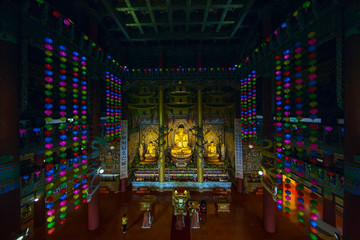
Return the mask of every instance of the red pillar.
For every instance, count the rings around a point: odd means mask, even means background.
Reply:
[[[331,190],[327,190],[327,189],[326,183],[323,190],[323,221],[329,224],[334,227],[336,227],[336,207]],[[328,168],[334,165],[334,155],[331,153],[325,152],[323,155],[323,163],[324,167]]]
[[[331,153],[324,153],[323,156],[323,163],[324,167],[330,167],[334,165],[334,155]]]
[[[162,52],[159,56],[159,67],[162,68],[163,68],[164,64],[164,58]]]
[[[98,43],[98,25],[95,21],[91,20],[90,23],[90,35],[92,40],[96,43]]]
[[[99,77],[96,72],[93,72],[92,81],[91,97],[92,99],[90,109],[91,107],[90,126],[90,141],[93,141],[96,137],[100,135],[100,97],[99,93],[100,85]],[[93,195],[91,200],[88,204],[88,230],[94,230],[98,228],[100,223],[99,220],[99,211],[100,213],[99,204],[100,200],[99,195],[99,189]],[[98,42],[98,27],[97,23],[92,22],[90,25],[90,37],[94,42]],[[92,159],[92,161],[100,161],[97,157],[96,159]],[[98,176],[94,184],[99,182]]]
[[[360,202],[359,192],[354,192],[352,186],[352,182],[359,182],[360,166],[359,162],[355,162],[355,155],[360,156],[360,126],[359,128],[360,116],[359,106],[360,98],[360,76],[359,72],[360,66],[360,48],[359,44],[360,40],[360,34],[355,34],[345,39],[344,50],[344,77],[345,89],[344,128],[344,170],[345,176],[344,205],[343,236],[345,240],[359,239],[360,208],[357,207]]]
[[[121,192],[126,192],[127,188],[127,178],[123,178],[122,180],[121,178]]]
[[[275,212],[275,202],[273,199],[272,195],[265,189],[264,188],[263,195],[263,211],[264,229],[269,233],[275,233],[276,229]],[[270,185],[270,181],[268,176],[264,173],[264,183],[268,186]]]
[[[38,228],[43,226],[45,223],[45,200],[44,195],[42,192],[40,196],[35,196],[36,199],[37,197],[37,201],[34,202],[34,228]]]
[[[273,100],[271,96],[272,80],[269,73],[271,69],[268,69],[267,72],[263,73],[262,82],[262,104],[263,120],[263,124],[262,128],[264,137],[271,140],[273,139],[273,127],[272,104]],[[264,189],[263,202],[263,218],[265,231],[272,233],[276,232],[275,207],[275,203],[271,195],[268,191]],[[271,19],[268,14],[263,20],[263,26],[262,24],[263,32],[263,41],[270,35],[271,31]],[[268,176],[264,175],[264,182],[269,185],[270,181]],[[265,157],[263,159],[264,163],[273,161]]]
[[[243,193],[244,189],[243,188],[243,178],[238,178],[237,176],[236,180],[237,186],[237,192],[239,193]]]
[[[197,57],[197,62],[198,68],[201,68],[202,66],[202,56],[201,52],[198,52]]]
[[[46,217],[45,214],[45,204],[44,189],[42,189],[42,192],[36,193],[35,198],[36,199],[37,198],[38,200],[34,202],[34,215],[33,219],[34,233],[35,234],[34,238],[37,239],[41,239],[45,234],[43,226],[44,226]],[[35,165],[40,167],[44,165],[44,153],[40,154],[34,155],[34,159]]]
[[[336,207],[334,202],[332,198],[328,199],[327,197],[323,197],[323,221],[334,227],[336,227]]]
[[[100,220],[100,211],[99,207],[100,203],[100,194],[98,189],[92,196],[91,200],[88,204],[88,229],[91,231],[95,230],[99,227],[100,223],[99,218]],[[94,185],[97,185],[99,182],[99,176],[97,176],[94,182]]]
[[[0,40],[0,88],[2,91],[0,95],[0,156],[4,158],[0,162],[0,174],[3,179],[0,183],[0,227],[1,239],[11,239],[12,233],[19,233],[20,229],[20,202],[19,179],[20,172],[19,165],[19,102],[19,80],[18,76],[19,70],[19,47],[12,43]],[[8,189],[3,188],[8,187]]]

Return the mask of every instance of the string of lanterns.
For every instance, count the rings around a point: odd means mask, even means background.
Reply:
[[[44,150],[46,166],[45,164],[46,176],[45,178],[46,182],[45,189],[46,195],[45,202],[46,206],[47,224],[48,234],[52,234],[55,230],[54,225],[55,227],[55,216],[54,214],[55,212],[53,200],[54,200],[54,183],[52,182],[54,178],[53,161],[53,150],[52,152],[53,144],[53,126],[49,123],[52,121],[53,107],[53,81],[53,44],[53,40],[50,38],[45,38],[45,96],[45,122],[45,152]]]
[[[275,56],[275,84],[276,88],[275,93],[276,97],[275,98],[275,104],[276,108],[275,119],[276,120],[275,124],[276,132],[275,136],[276,146],[276,156],[277,176],[276,180],[277,186],[277,196],[276,194],[277,208],[282,209],[283,200],[282,189],[283,191],[282,180],[283,176],[282,165],[282,157],[283,159],[282,151],[283,143],[282,145],[283,140],[282,133],[282,106],[283,102],[282,91],[282,65],[281,56]]]
[[[310,108],[309,112],[310,114],[310,118],[314,121],[317,117],[318,109],[316,108],[318,104],[316,100],[317,96],[316,92],[317,90],[316,84],[317,84],[316,77],[317,79],[316,70],[317,70],[316,63],[317,63],[316,56],[316,44],[315,32],[311,32],[306,36],[309,38],[308,43],[308,49],[309,53],[308,57],[309,61],[308,89],[310,102],[309,103]],[[310,239],[317,240],[317,229],[316,231],[318,216],[315,214],[319,211],[316,208],[318,204],[316,200],[318,196],[315,194],[318,190],[316,186],[319,182],[316,180],[317,172],[317,168],[313,165],[310,170],[312,170],[310,174],[312,179],[309,181],[312,185],[309,189],[313,192],[310,194],[311,198],[310,202],[311,206],[310,223]],[[311,151],[310,149],[311,160],[314,165],[317,162],[316,155],[317,157],[317,149],[319,148],[317,144],[317,131],[319,127],[317,123],[314,122],[310,124],[309,138]]]
[[[67,146],[66,138],[67,140],[66,129],[66,123],[59,123],[60,139],[60,167],[59,165],[60,171],[60,189],[61,187],[60,194],[61,192],[60,199],[60,224],[64,224],[66,221],[67,200],[66,202],[67,194],[67,179],[66,175],[67,161],[67,155],[66,151],[67,149],[66,144]],[[59,46],[60,50],[59,52],[61,57],[60,62],[59,79],[60,77],[59,86],[59,93],[60,99],[59,103],[60,107],[60,120],[64,122],[66,121],[66,114],[67,116],[66,107],[66,95],[67,87],[66,79],[67,79],[66,75],[67,71],[66,70],[67,66],[66,64],[67,60],[66,57],[67,55],[66,50],[67,50],[65,46]]]
[[[82,113],[81,120],[81,128],[82,126],[81,133],[81,148],[82,178],[82,202],[85,203],[87,202],[87,187],[88,189],[87,180],[87,76],[86,57],[82,56],[81,59],[80,63],[81,67],[81,95],[82,93],[81,100],[81,115]]]
[[[291,85],[290,80],[290,50],[285,50],[283,53],[284,66],[283,73],[284,77],[283,81],[284,103],[284,115],[283,120],[284,138],[283,149],[284,165],[285,187],[286,188],[285,193],[285,216],[290,217],[290,208],[291,202],[290,204],[291,196],[290,185],[291,157],[290,158],[291,152],[291,134],[290,113],[291,115],[290,108],[290,89]]]
[[[311,1],[304,1],[304,2],[297,10],[293,12],[292,16],[299,22],[299,25],[301,25],[301,16],[299,19],[299,17],[304,10],[307,11],[307,10],[311,5]],[[292,22],[291,18],[287,20],[289,21],[281,23],[279,27],[274,30],[273,35],[277,36],[279,34],[287,28],[292,26],[288,26],[290,22]],[[258,47],[254,49],[252,54],[258,53],[260,48],[265,48],[271,40],[271,39],[275,37],[271,36],[268,36],[265,41],[261,43]],[[243,63],[248,63],[249,61],[249,54],[243,61]],[[241,63],[235,66],[241,67],[242,64]],[[315,9],[317,8],[313,8],[313,10]]]
[[[45,133],[45,171],[47,184],[45,186],[46,197],[45,199],[47,211],[47,233],[52,234],[55,230],[55,218],[54,195],[59,193],[59,208],[60,212],[59,217],[59,224],[63,224],[66,222],[67,210],[68,184],[68,174],[67,170],[68,156],[66,152],[68,148],[72,148],[73,152],[72,163],[74,183],[74,189],[73,194],[75,209],[78,209],[80,201],[79,194],[82,187],[82,194],[83,202],[87,202],[87,151],[86,147],[87,143],[87,79],[86,57],[79,58],[79,53],[74,51],[69,58],[66,46],[58,46],[58,72],[56,79],[54,79],[53,58],[54,53],[53,40],[49,38],[45,38],[45,95]],[[52,138],[54,125],[50,123],[53,121],[53,108],[54,80],[56,80],[58,85],[58,90],[56,93],[59,97],[58,103],[59,109],[58,113],[60,122],[58,126],[60,137],[59,146],[55,149]],[[53,163],[54,158],[54,154],[58,149],[60,161],[58,166],[59,170],[59,185],[54,187],[54,173],[55,167]],[[72,89],[71,104],[67,102],[67,94],[68,89]],[[67,118],[72,116],[72,125],[67,126]],[[72,139],[72,145],[67,140],[70,136]],[[69,105],[71,105],[70,112],[70,116],[67,110]],[[67,80],[68,76],[71,76],[72,82]],[[66,69],[71,66],[70,74]],[[73,130],[67,136],[67,130]],[[33,130],[38,133],[41,129]],[[82,165],[80,173],[80,163]],[[71,84],[68,88],[69,81]]]
[[[106,72],[106,115],[107,113],[106,131],[107,137],[111,142],[116,141],[120,141],[121,131],[120,121],[121,119],[121,79],[120,79],[109,72]]]
[[[302,165],[302,160],[301,160],[304,156],[304,149],[303,147],[304,143],[302,134],[303,130],[304,124],[300,122],[303,118],[303,97],[304,93],[302,89],[303,89],[302,68],[302,43],[298,41],[295,45],[295,80],[296,110],[296,117],[297,121],[296,126],[296,157],[299,159],[293,159],[293,161],[298,163],[297,170],[297,175],[304,178],[305,173],[305,169]],[[298,216],[297,218],[299,222],[298,225],[301,229],[305,229],[304,220],[304,200],[303,195],[304,185],[299,181],[296,187],[298,198],[297,197],[298,205],[297,204],[298,212]]]
[[[114,100],[115,107],[114,105],[115,111],[115,137],[116,141],[120,141],[121,135],[121,124],[120,126],[121,118],[121,79],[116,77],[115,78],[115,97],[114,95],[115,101]]]
[[[241,104],[241,121],[242,125],[241,129],[242,135],[242,140],[244,144],[248,144],[256,138],[257,123],[256,120],[256,71],[252,71],[252,73],[248,75],[248,77],[240,80],[240,88],[241,94],[240,98]]]
[[[133,69],[135,68],[130,69],[125,66],[120,66],[120,69],[127,72],[138,73],[143,72],[147,72],[151,73],[156,72],[198,72],[211,71],[209,72],[216,71],[234,71],[238,70],[241,66],[242,65],[235,65],[235,67],[214,67],[194,68],[149,68],[139,69],[141,68]]]
[[[80,133],[79,112],[79,77],[79,55],[75,50],[72,54],[72,58],[73,86],[73,127],[72,125],[73,131],[73,148],[74,146],[73,153],[73,166],[74,188],[73,194],[75,209],[79,209],[79,203],[80,183],[79,184],[80,178],[79,170],[80,160],[80,146],[79,137]]]

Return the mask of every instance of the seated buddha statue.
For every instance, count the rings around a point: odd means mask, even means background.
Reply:
[[[213,161],[218,161],[219,159],[219,154],[217,152],[217,148],[214,143],[213,140],[208,147],[207,152],[207,156],[208,160]]]
[[[187,157],[192,154],[192,150],[191,149],[188,145],[189,140],[188,138],[188,134],[184,132],[184,127],[183,125],[179,125],[178,131],[179,132],[175,133],[174,140],[175,145],[171,150],[171,155],[175,157]]]
[[[156,147],[152,144],[154,143],[150,142],[147,148],[147,150],[145,154],[145,161],[152,161],[156,160]]]

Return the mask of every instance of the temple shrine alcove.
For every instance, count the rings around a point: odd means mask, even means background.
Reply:
[[[129,121],[130,130],[128,138],[131,156],[132,182],[133,190],[145,187],[161,190],[172,190],[181,187],[196,190],[206,189],[211,190],[217,187],[221,187],[230,191],[231,184],[230,179],[234,165],[234,152],[230,150],[234,143],[234,133],[230,130],[234,113],[233,96],[234,89],[228,86],[216,87],[220,84],[208,83],[201,87],[198,81],[186,79],[170,79],[162,82],[153,81],[151,85],[141,80],[132,82],[128,89],[129,101],[128,108],[130,112]]]
[[[156,125],[151,125],[145,124],[143,123],[140,128],[140,137],[141,135],[139,146],[139,152],[140,164],[155,164],[157,163],[158,155],[158,126]]]

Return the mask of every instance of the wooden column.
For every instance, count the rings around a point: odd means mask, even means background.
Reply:
[[[328,178],[330,176],[325,176],[325,182],[323,190],[323,221],[333,226],[334,227],[336,227],[336,207],[331,190],[330,186],[327,184]],[[334,162],[334,156],[332,153],[326,152],[324,150],[323,159],[323,163],[324,167],[328,168],[333,166]]]
[[[164,142],[164,138],[162,137],[160,137],[159,144],[160,147],[159,152],[159,159],[160,163],[159,174],[159,182],[162,183],[165,181],[165,161]],[[163,88],[162,84],[159,88],[159,128],[162,129],[163,129],[164,125],[164,95]],[[164,132],[159,132],[159,135],[162,135],[163,133]]]
[[[19,83],[19,78],[18,73],[20,72],[19,65],[19,47],[13,43],[0,40],[0,88],[2,91],[0,95],[0,154],[1,158],[0,165],[0,173],[2,180],[0,183],[2,185],[0,195],[0,227],[1,239],[12,239],[11,234],[20,232],[20,201],[19,180],[20,176],[19,161],[20,154],[19,143]]]
[[[271,70],[270,67],[263,73],[262,82],[262,101],[263,123],[263,136],[267,139],[273,140],[273,124],[272,107],[272,103],[275,99],[272,99],[272,81],[270,73]],[[271,233],[275,233],[276,229],[275,209],[275,203],[272,196],[269,192],[264,189],[263,202],[263,215],[264,227],[265,231]],[[272,21],[269,12],[270,9],[266,9],[265,14],[262,25],[263,35],[263,41],[271,34]],[[272,162],[273,160],[263,156],[263,163]],[[269,181],[268,176],[264,175],[264,183],[268,185]]]
[[[202,110],[202,87],[200,86],[198,86],[197,97],[197,108],[198,114],[197,121],[197,125],[201,132],[197,134],[199,134],[201,136],[203,135],[202,130],[203,111]],[[198,150],[197,155],[198,153],[197,162],[197,181],[200,183],[204,182],[203,181],[203,165],[202,161],[204,161],[203,159],[203,155],[202,151],[198,148]],[[199,137],[197,140],[197,144],[200,146],[203,144],[201,139]]]
[[[90,141],[93,141],[96,137],[100,135],[100,92],[99,94],[100,88],[100,83],[98,74],[99,74],[96,70],[96,64],[92,61],[91,82],[90,86],[91,88],[90,94],[91,99],[89,108],[91,109],[90,122],[89,121],[90,133]],[[93,195],[91,200],[88,204],[88,230],[95,230],[99,227],[100,223],[99,217],[100,213],[99,205],[100,199],[99,189]],[[98,24],[94,22],[90,22],[90,37],[96,44],[98,41]],[[95,184],[99,182],[99,175],[96,178]],[[100,160],[97,158],[91,160],[97,162]]]
[[[353,188],[354,187],[352,182],[359,182],[360,166],[359,160],[360,152],[360,128],[359,124],[360,120],[360,110],[359,106],[360,98],[360,71],[359,73],[360,65],[360,34],[358,33],[345,39],[344,50],[344,74],[345,92],[344,135],[344,172],[345,176],[344,205],[343,234],[344,240],[360,239],[359,238],[360,208],[358,206],[360,202],[360,196],[359,189]],[[352,1],[344,1],[348,3]]]
[[[276,229],[275,212],[276,209],[275,206],[276,205],[272,195],[265,189],[263,191],[263,213],[264,229],[269,233],[275,233]],[[265,184],[270,185],[270,181],[268,176],[265,173],[263,179]]]
[[[330,198],[328,198],[324,196],[323,199],[323,221],[334,227],[336,227],[336,206],[332,197]]]
[[[35,193],[35,198],[38,198],[38,200],[34,202],[34,215],[33,219],[34,233],[34,239],[41,239],[45,234],[45,232],[43,226],[44,226],[46,217],[45,212],[45,197],[44,195],[45,191],[44,187],[42,187],[41,192]],[[42,154],[39,154],[35,155],[34,159],[35,165],[40,167],[44,165],[44,160],[45,156],[43,152]]]

